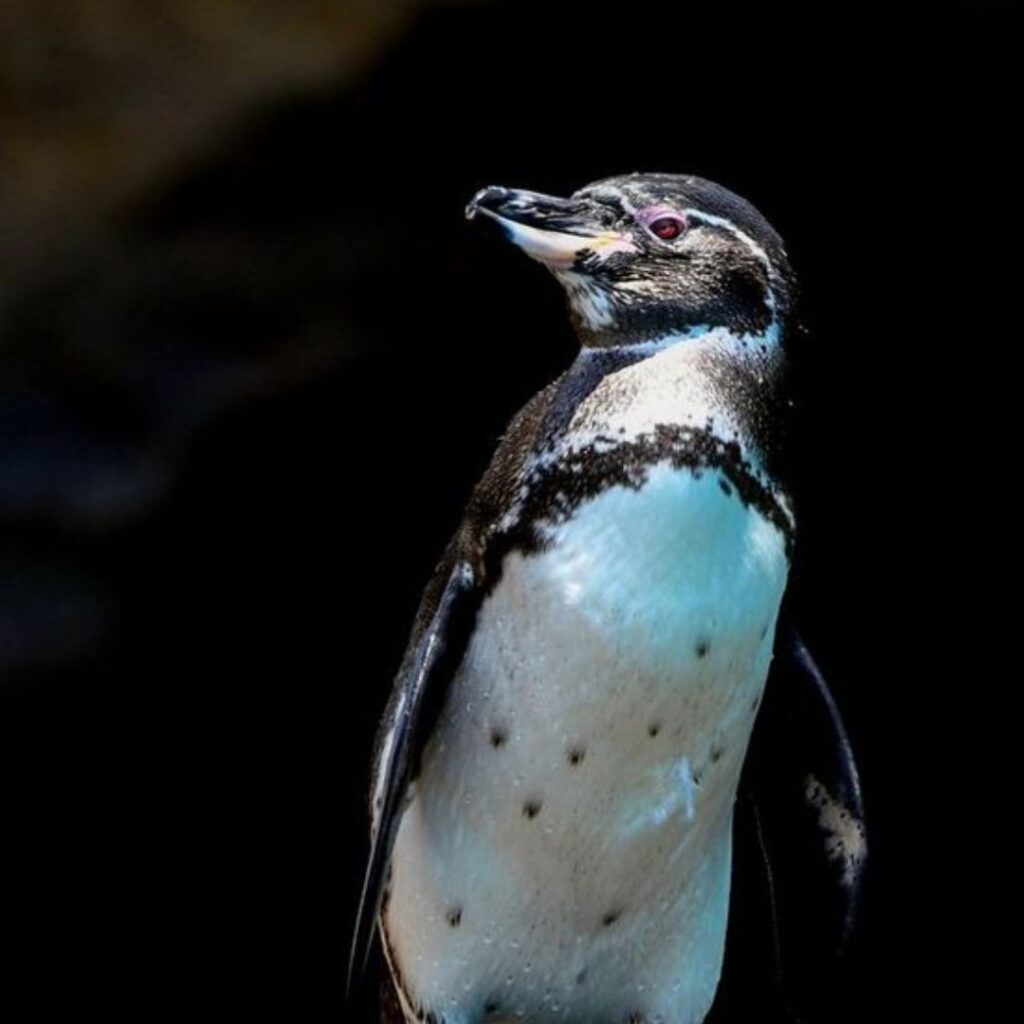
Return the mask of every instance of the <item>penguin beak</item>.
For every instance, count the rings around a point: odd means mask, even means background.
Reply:
[[[585,253],[594,253],[602,260],[613,252],[636,252],[636,246],[620,233],[607,230],[597,223],[598,217],[592,201],[581,199],[564,199],[528,191],[492,186],[478,191],[466,208],[466,217],[472,221],[480,214],[496,222],[508,239],[530,256],[553,270],[571,270]]]

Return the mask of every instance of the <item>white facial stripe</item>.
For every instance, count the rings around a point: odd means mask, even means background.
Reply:
[[[697,222],[721,228],[727,231],[750,250],[755,257],[765,268],[770,282],[777,280],[777,276],[773,263],[764,248],[749,235],[740,229],[731,221],[726,218],[710,214],[695,208],[688,208],[680,212]],[[767,289],[765,299],[767,307],[773,312],[778,308],[774,289],[770,285]]]
[[[693,218],[698,222],[725,229],[749,249],[758,260],[764,264],[769,273],[774,269],[769,257],[765,250],[750,236],[737,227],[734,223],[726,218],[710,214],[696,208],[688,208],[681,211],[679,211],[689,218]]]

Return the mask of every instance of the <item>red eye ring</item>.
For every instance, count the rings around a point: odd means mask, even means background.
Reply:
[[[684,223],[680,218],[672,216],[661,216],[652,221],[647,228],[657,237],[662,240],[669,241],[678,237],[682,232],[684,227]]]

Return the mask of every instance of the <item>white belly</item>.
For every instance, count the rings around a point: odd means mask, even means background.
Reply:
[[[728,902],[732,805],[756,707],[769,667],[776,618],[788,570],[783,538],[759,513],[723,490],[718,473],[654,467],[640,491],[615,486],[579,508],[568,522],[550,528],[550,544],[541,554],[508,556],[500,582],[481,607],[475,632],[429,746],[398,831],[385,919],[389,954],[413,1003],[450,1024],[505,1020],[623,1024],[633,1014],[646,1024],[695,1024],[711,1004],[721,967]]]

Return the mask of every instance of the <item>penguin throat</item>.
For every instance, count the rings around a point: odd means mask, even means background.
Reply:
[[[607,285],[591,276],[571,271],[559,271],[556,276],[565,289],[574,330],[583,348],[603,348],[655,343],[662,339],[686,339],[721,329],[737,336],[763,337],[771,333],[777,323],[779,311],[771,288],[753,301],[737,301],[736,297],[720,296],[702,300],[685,296],[656,300],[642,293]]]

